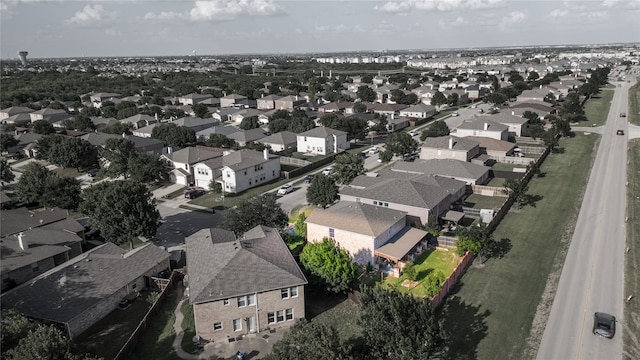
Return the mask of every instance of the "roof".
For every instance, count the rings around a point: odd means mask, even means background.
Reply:
[[[343,187],[340,191],[340,195],[347,195],[421,208],[432,209],[438,205],[451,194],[456,192],[467,186],[464,182],[440,176],[426,175],[417,175],[397,173],[390,172],[383,177],[369,177],[362,175],[355,178],[349,186]]]
[[[28,248],[22,250],[19,243],[19,237],[16,235],[12,235],[2,238],[0,247],[1,255],[1,270],[4,272],[15,270],[70,250],[69,244],[81,242],[83,239],[75,233],[64,229],[58,229],[47,227],[37,227],[23,232],[23,235],[28,244]]]
[[[391,258],[397,261],[401,259],[409,253],[413,247],[415,247],[420,241],[426,237],[428,233],[426,231],[407,226],[394,235],[391,239],[375,250],[375,253],[381,255],[386,258]]]
[[[222,156],[222,152],[199,147],[187,147],[171,153],[163,155],[175,163],[193,164],[214,158]]]
[[[219,124],[219,119],[210,118],[188,117],[183,117],[178,119],[173,120],[172,123],[180,126],[191,127],[198,127],[207,125],[212,126]]]
[[[490,138],[486,137],[476,136],[469,136],[465,138],[478,142],[480,147],[489,150],[494,150],[507,152],[511,150],[516,147],[516,144],[507,141]]]
[[[483,116],[479,117],[473,117],[469,120],[463,122],[458,128],[459,129],[479,130],[497,132],[502,132],[508,130],[508,126],[495,122],[489,119],[488,116]],[[488,128],[485,130],[484,128],[485,124],[488,124]]]
[[[486,117],[495,122],[502,124],[518,124],[522,125],[529,121],[528,119],[520,116],[516,116],[516,115],[509,112],[500,112],[495,114],[486,115]]]
[[[259,127],[255,129],[245,130],[238,131],[228,135],[227,137],[234,140],[238,142],[245,142],[254,141],[265,137],[265,131]]]
[[[320,126],[322,127],[316,127],[307,131],[301,133],[297,135],[300,136],[312,137],[321,138],[325,138],[332,135],[341,136],[345,135],[346,137],[347,133],[340,130],[333,129],[328,127]]]
[[[407,112],[427,112],[436,111],[436,107],[432,105],[428,105],[421,102],[421,103],[416,104],[401,110],[400,109],[400,113]]]
[[[13,106],[0,110],[0,113],[6,114],[9,116],[11,116],[22,113],[30,113],[35,111],[36,110],[30,108],[18,106]]]
[[[0,212],[1,223],[0,232],[0,237],[3,237],[25,231],[31,228],[42,226],[66,219],[68,216],[65,210],[57,208],[53,208],[45,210],[35,211],[29,211],[26,207],[16,208],[17,209],[4,210]]]
[[[454,150],[468,151],[478,146],[479,145],[477,141],[474,141],[468,138],[461,138],[456,136],[448,135],[449,136],[431,137],[427,137],[421,146],[424,148],[449,149],[449,143],[450,139],[453,140],[451,144]]]
[[[269,291],[287,287],[305,285],[307,281],[288,248],[276,230],[272,228],[260,225],[248,231],[237,239],[232,232],[216,228],[203,229],[186,238],[186,255],[189,274],[190,300],[192,304],[214,301],[247,294]]]
[[[226,126],[215,126],[201,130],[196,133],[197,136],[203,136],[207,137],[212,134],[221,134],[227,136],[233,133],[240,131],[238,128],[228,125],[224,125]]]
[[[490,169],[489,167],[468,162],[452,159],[419,159],[412,162],[398,161],[393,164],[393,168],[386,171],[401,172],[407,172],[417,174],[437,175],[451,177],[470,179],[479,179],[486,175]]]
[[[121,122],[128,123],[137,123],[141,121],[146,121],[144,122],[153,123],[158,121],[152,116],[144,114],[137,114],[120,120]]]
[[[336,204],[326,209],[315,209],[306,220],[307,223],[321,225],[365,235],[376,237],[385,232],[400,219],[406,217],[406,212],[357,202],[341,201]]]
[[[263,138],[259,139],[259,142],[265,144],[277,144],[281,145],[296,144],[297,140],[297,134],[289,131],[283,131],[268,136]]]
[[[235,94],[230,94],[226,96],[219,98],[222,99],[232,99],[236,100],[241,99],[247,99],[247,97],[242,95],[237,94],[233,93]]]
[[[133,250],[126,252],[115,244],[109,242],[80,255],[8,292],[2,296],[2,304],[16,309],[27,316],[64,323],[70,321],[99,302],[105,299],[146,273],[159,264],[166,261],[168,266],[169,253],[152,244],[147,244]]]
[[[242,149],[242,150],[233,152],[222,157],[223,167],[228,167],[235,171],[243,169],[260,164],[273,159],[279,158],[279,156],[271,154],[268,154],[268,160],[265,160],[263,152],[253,151],[255,150]]]

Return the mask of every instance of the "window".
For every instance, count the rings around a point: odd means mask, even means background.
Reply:
[[[285,312],[285,318],[288,322],[289,321],[293,320],[294,316],[293,315],[293,309],[286,309]]]
[[[378,202],[377,201],[373,201],[373,205],[378,205]]]
[[[222,324],[221,322],[217,322],[213,324],[213,330],[216,331],[222,330]]]
[[[298,296],[297,287],[291,287],[290,290],[290,296],[293,298]]]
[[[276,312],[276,316],[277,322],[283,322],[284,320],[284,312],[283,310],[279,310]]]
[[[389,204],[385,202],[384,205],[386,207],[390,206],[389,205]]]
[[[298,296],[297,287],[289,287],[291,288],[287,288],[281,289],[281,299],[285,299],[297,297]]]
[[[242,329],[242,320],[240,319],[234,319],[233,322],[233,330],[236,331],[241,331]]]
[[[255,305],[256,303],[256,295],[254,294],[252,294],[247,296],[248,301],[248,305]]]
[[[307,137],[304,137],[304,141],[306,142],[307,141]]]
[[[275,313],[273,312],[269,312],[267,315],[268,324],[272,324],[276,322],[275,319]]]
[[[284,288],[286,289],[281,289],[281,299],[285,299],[289,298],[289,289]]]
[[[335,238],[335,229],[333,228],[329,228],[329,238]]]
[[[239,307],[243,307],[247,306],[246,299],[245,295],[240,297],[237,297],[237,306]]]
[[[223,305],[227,306],[228,304],[229,306],[230,301],[229,303],[229,299],[224,299],[223,301]]]

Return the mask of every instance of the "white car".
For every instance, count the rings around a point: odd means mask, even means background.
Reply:
[[[459,114],[456,110],[456,112],[452,112],[451,115],[452,116],[457,117],[455,116],[459,116]]]
[[[278,191],[278,194],[281,195],[285,195],[293,191],[294,189],[292,185],[290,184],[286,184],[282,186],[281,187]]]
[[[368,152],[370,153],[368,154],[375,154],[379,152],[381,150],[377,147],[373,147],[371,148],[370,148]]]
[[[333,170],[332,169],[331,167],[327,167],[329,168],[325,168],[322,172],[323,175],[327,176],[331,174]]]
[[[416,130],[411,130],[409,133],[409,135],[413,137],[419,135],[420,133],[420,131]]]

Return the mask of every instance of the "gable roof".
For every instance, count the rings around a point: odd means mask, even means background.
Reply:
[[[240,170],[260,164],[273,159],[279,158],[279,156],[271,154],[268,154],[268,160],[264,158],[264,152],[260,152],[252,150],[246,149],[241,150],[222,156],[223,167],[228,167],[234,171]]]
[[[511,150],[516,147],[516,144],[507,141],[490,138],[486,137],[478,136],[469,136],[465,137],[473,141],[477,141],[480,147],[489,150],[494,150],[507,152]]]
[[[306,221],[307,223],[316,224],[330,227],[370,236],[376,237],[385,232],[400,219],[406,217],[406,212],[357,202],[341,201],[336,204],[326,209],[319,208],[312,211]]]
[[[146,244],[136,249],[126,252],[115,244],[107,242],[60,265],[6,293],[2,297],[3,305],[15,308],[22,313],[31,317],[65,323],[87,310],[152,269],[158,264],[166,262],[168,267],[169,254],[165,251],[152,244]]]
[[[277,231],[272,228],[259,225],[236,238],[232,232],[216,228],[203,229],[186,238],[186,255],[189,274],[190,300],[192,304],[214,301],[247,294],[269,291],[287,287],[303,285],[307,283],[306,279],[289,250]]]
[[[226,136],[229,138],[239,142],[245,142],[253,141],[264,138],[265,134],[264,130],[260,128],[245,130],[241,130],[237,132],[232,133]]]
[[[479,130],[495,132],[502,132],[508,130],[508,126],[492,121],[486,116],[479,117],[473,117],[469,120],[463,122],[457,129]],[[486,123],[488,126],[487,130],[484,129]]]
[[[348,134],[340,130],[333,129],[328,127],[320,126],[298,134],[298,136],[303,136],[321,138],[326,138],[333,135],[340,136],[345,136]]]
[[[451,143],[453,150],[468,151],[478,146],[478,142],[472,140],[467,138],[461,138],[456,136],[450,135],[446,136],[434,137],[427,137],[421,146],[424,148],[449,149],[449,145],[451,141]]]
[[[484,176],[490,169],[489,167],[468,162],[452,159],[432,159],[426,160],[422,159],[418,159],[413,162],[398,161],[394,163],[392,169],[384,170],[385,174],[387,171],[400,172],[404,172],[416,174],[437,175],[451,177],[470,179],[478,179]]]
[[[289,131],[283,131],[276,133],[260,139],[259,138],[259,142],[265,144],[275,144],[282,145],[295,144],[297,141],[297,134]]]
[[[410,106],[404,109],[400,110],[400,113],[415,112],[429,112],[436,111],[436,107],[432,105],[428,105],[424,103],[420,102],[420,103],[413,105]]]
[[[13,106],[0,110],[0,113],[7,114],[5,115],[11,116],[24,113],[31,113],[35,111],[35,110],[30,108],[18,106]]]
[[[3,237],[21,232],[33,228],[46,225],[66,219],[68,217],[65,210],[57,208],[52,208],[47,210],[31,211],[24,207],[16,208],[17,209],[3,210],[0,214],[1,220],[0,237]]]
[[[213,158],[222,156],[222,152],[200,147],[187,147],[168,154],[163,155],[169,159],[173,162],[189,164],[193,164]]]

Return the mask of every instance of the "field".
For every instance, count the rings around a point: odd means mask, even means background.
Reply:
[[[391,286],[400,292],[413,294],[414,296],[422,298],[427,296],[425,288],[419,284],[433,271],[441,271],[447,277],[451,274],[460,261],[460,257],[456,254],[454,250],[449,251],[440,249],[426,252],[419,257],[414,263],[417,275],[415,283],[407,287],[402,284],[407,280],[406,275],[402,275],[398,278],[389,276],[385,279],[384,283]]]

